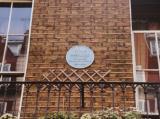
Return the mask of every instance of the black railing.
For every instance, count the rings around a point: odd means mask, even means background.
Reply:
[[[136,106],[136,99],[137,95],[136,91],[139,90],[140,94],[139,93],[141,102],[137,103],[139,107],[139,110],[144,111],[142,115],[143,118],[154,119],[160,119],[160,83],[155,83],[133,82],[106,82],[102,81],[98,82],[53,82],[31,81],[24,82],[0,82],[0,112],[2,116],[5,113],[11,113],[16,116],[20,113],[20,117],[22,118],[30,119],[28,118],[36,119],[40,117],[47,117],[49,114],[59,112],[66,112],[67,114],[74,113],[80,117],[83,113],[88,112],[92,113],[97,110],[103,110],[106,108],[112,108],[114,112],[114,110],[120,110],[123,112],[125,112]],[[21,108],[18,107],[21,106]]]

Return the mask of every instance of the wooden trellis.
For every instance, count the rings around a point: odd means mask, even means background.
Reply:
[[[85,82],[89,81],[92,82],[107,81],[108,78],[107,78],[109,74],[112,71],[110,70],[89,70],[83,69],[79,70],[73,69],[52,69],[42,75],[43,76],[43,80],[52,81],[60,81],[64,82],[66,81],[75,82],[73,81]]]

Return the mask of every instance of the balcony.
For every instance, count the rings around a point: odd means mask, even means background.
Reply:
[[[160,119],[160,83],[134,82],[112,82],[108,81],[108,82],[104,81],[94,82],[72,82],[68,81],[64,82],[56,81],[27,81],[25,82],[0,82],[0,111],[1,115],[5,113],[10,113],[14,115],[23,119],[36,119],[43,116],[44,117],[51,113],[62,112],[67,112],[69,115],[71,111],[76,114],[80,117],[83,113],[88,112],[92,113],[97,110],[103,110],[106,108],[111,108],[114,110],[120,109],[123,113],[134,107],[137,107],[138,111],[141,112],[143,119]],[[136,101],[136,91],[138,87],[141,87],[144,95],[144,103],[136,106],[137,102]],[[156,107],[150,107],[153,105],[148,103],[150,98],[149,96],[151,89],[154,94],[157,101],[156,103]],[[20,95],[23,94],[23,96]]]

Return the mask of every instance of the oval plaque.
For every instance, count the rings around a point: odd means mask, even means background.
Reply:
[[[72,47],[68,50],[68,51],[66,55],[66,60],[69,65],[75,68],[85,68],[89,66],[93,63],[94,59],[94,54],[92,50],[88,47],[83,45],[77,45]]]

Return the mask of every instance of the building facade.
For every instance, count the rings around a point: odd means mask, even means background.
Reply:
[[[74,82],[97,82],[101,81],[132,82],[159,82],[160,67],[159,48],[159,34],[160,24],[159,20],[160,16],[158,12],[160,3],[158,0],[140,0],[140,2],[137,0],[6,0],[0,0],[0,57],[1,81],[51,81]],[[6,97],[7,101],[0,100],[0,109],[1,113],[14,111],[22,117],[31,118],[35,108],[38,110],[39,115],[44,116],[43,112],[46,110],[47,94],[45,91],[40,95],[38,100],[40,103],[36,108],[36,92],[33,88],[29,94],[24,87],[18,89],[11,86],[6,87],[1,87],[2,97]],[[77,68],[70,66],[66,60],[66,54],[73,46],[86,46],[92,50],[94,54],[94,60],[92,64],[85,68]],[[133,107],[135,106],[133,102],[136,100],[136,105],[137,109],[145,113],[145,96],[142,88],[137,87],[135,96],[130,89],[125,93],[126,105]],[[147,103],[149,113],[157,113],[157,102],[156,95],[152,94],[152,89],[150,89],[150,94],[148,94]],[[78,90],[75,86],[72,92],[71,111],[78,112],[79,110],[78,94]],[[61,99],[59,107],[59,111],[65,111],[67,108],[67,104],[68,98],[64,88],[60,97]],[[95,110],[100,109],[101,101],[101,96],[98,89],[96,90],[93,96]],[[53,91],[51,101],[48,108],[51,112],[56,110],[58,94]],[[121,99],[125,96],[117,91],[115,94],[115,102],[116,107],[121,107]],[[85,98],[86,96],[84,107],[81,111],[88,111],[90,106],[89,94],[85,93]],[[108,108],[111,104],[111,94],[107,94],[108,98],[104,98],[104,103]],[[9,90],[15,89],[12,97],[9,93],[4,93],[6,89]],[[27,99],[27,104],[25,103]]]

